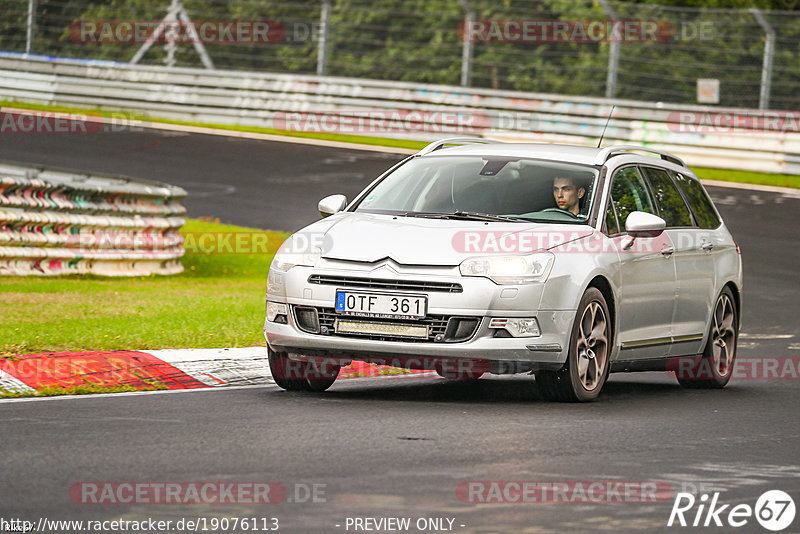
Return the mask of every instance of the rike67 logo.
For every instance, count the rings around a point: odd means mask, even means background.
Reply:
[[[733,504],[727,503],[723,504],[719,502],[720,493],[716,492],[710,496],[704,493],[698,498],[691,493],[680,492],[676,495],[670,515],[667,526],[696,527],[720,527],[739,528],[747,525],[751,525],[754,518],[763,528],[775,532],[784,530],[791,525],[795,517],[795,504],[791,496],[781,490],[771,490],[762,494],[755,503],[755,507],[745,503]]]

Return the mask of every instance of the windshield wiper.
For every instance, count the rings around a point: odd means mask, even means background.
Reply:
[[[525,218],[519,217],[499,215],[475,212],[463,211],[457,211],[451,214],[454,218],[469,220],[498,221],[513,222],[530,222],[530,220]]]
[[[411,217],[464,220],[493,221],[516,222],[531,222],[529,219],[518,217],[489,214],[476,212],[462,211],[451,212],[453,213],[443,212],[407,212],[400,214],[402,216]]]
[[[450,219],[452,214],[448,213],[436,212],[405,212],[397,215],[408,217],[431,218],[444,219]]]

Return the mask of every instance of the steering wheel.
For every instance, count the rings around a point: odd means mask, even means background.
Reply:
[[[558,208],[547,208],[540,211],[543,212],[556,212],[562,214],[568,215],[575,219],[579,219],[580,217],[569,211]]]

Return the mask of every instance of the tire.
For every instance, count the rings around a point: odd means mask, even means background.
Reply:
[[[279,387],[288,391],[296,391],[309,390],[308,382],[305,377],[306,373],[306,363],[289,360],[287,352],[275,352],[268,346],[268,359],[272,378]]]
[[[450,380],[477,380],[484,376],[485,372],[478,363],[472,362],[468,365],[463,362],[459,362],[449,361],[445,362],[437,361],[435,365],[435,372],[441,377]]]
[[[540,371],[534,376],[545,399],[560,402],[583,402],[594,401],[598,396],[607,379],[610,368],[610,358],[612,347],[612,331],[613,327],[605,298],[597,288],[590,287],[585,292],[579,304],[571,333],[567,361],[559,371]]]
[[[716,301],[712,313],[707,343],[701,355],[692,357],[679,358],[672,364],[676,366],[676,377],[681,386],[692,389],[716,389],[723,388],[729,381],[733,373],[738,341],[738,315],[733,294],[729,287],[724,287]]]
[[[306,367],[306,390],[316,392],[323,392],[333,385],[336,380],[341,369],[341,365],[325,359],[321,362],[313,361],[309,361]]]

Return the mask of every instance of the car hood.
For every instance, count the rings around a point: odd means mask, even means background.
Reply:
[[[307,227],[303,232],[324,232],[322,258],[367,262],[375,262],[389,258],[400,264],[455,266],[468,257],[490,254],[518,254],[548,249],[593,234],[592,228],[586,225],[467,221],[404,217],[376,214],[347,212],[341,213]]]

